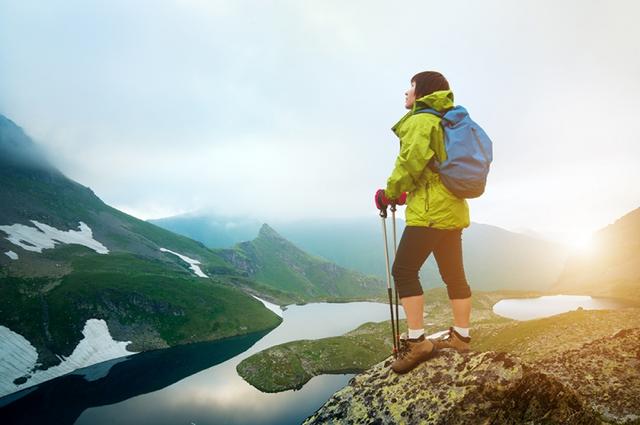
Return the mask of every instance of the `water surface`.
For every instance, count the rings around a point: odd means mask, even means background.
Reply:
[[[580,307],[586,310],[601,309],[613,309],[622,308],[626,306],[622,301],[608,298],[595,298],[585,295],[553,295],[533,298],[527,298],[505,299],[499,301],[493,307],[493,312],[501,316],[517,320],[528,320],[550,316],[574,310]]]
[[[0,408],[0,423],[42,423],[96,425],[131,424],[196,424],[298,424],[324,404],[331,395],[346,385],[353,374],[325,375],[314,377],[300,389],[274,393],[263,393],[244,381],[235,370],[236,365],[245,358],[268,347],[290,341],[304,339],[316,339],[343,334],[368,321],[378,322],[389,320],[389,304],[366,302],[346,303],[317,303],[289,306],[283,313],[283,322],[271,331],[231,338],[221,341],[185,345],[168,349],[145,352],[89,367],[24,390],[24,396]],[[405,317],[400,307],[400,318]]]
[[[343,334],[368,321],[378,322],[389,320],[389,304],[366,302],[340,303],[318,303],[288,306],[285,311],[263,301],[270,308],[283,316],[283,322],[275,329],[218,341],[192,344],[141,353],[88,367],[0,399],[0,423],[40,423],[95,425],[131,424],[279,424],[298,424],[325,403],[331,395],[346,385],[354,374],[325,375],[314,377],[300,389],[274,393],[263,393],[244,381],[234,369],[239,362],[257,352],[281,343],[303,339],[316,339]],[[591,309],[621,308],[621,301],[587,296],[556,295],[531,298],[501,300],[493,306],[494,313],[518,320],[526,320],[553,315],[578,308]],[[400,318],[406,317],[400,307]]]

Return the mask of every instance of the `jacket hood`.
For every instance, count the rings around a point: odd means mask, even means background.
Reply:
[[[408,112],[392,127],[392,131],[397,135],[399,135],[399,130],[403,122],[418,110],[428,108],[434,109],[439,112],[443,112],[454,107],[454,96],[452,90],[439,90],[441,91],[436,91],[417,99],[409,112]]]
[[[454,105],[454,96],[452,90],[442,90],[440,91],[436,91],[430,94],[424,96],[420,98],[416,99],[412,108],[412,113],[419,109],[430,108],[434,109],[439,112],[452,108]]]

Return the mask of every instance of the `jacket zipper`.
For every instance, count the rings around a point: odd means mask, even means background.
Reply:
[[[425,184],[425,211],[428,212],[429,210],[429,195],[428,190],[429,192],[429,186],[428,182],[426,183]]]
[[[427,217],[428,224],[427,227],[431,227],[434,223],[429,216],[430,212],[429,197],[429,185],[427,182],[426,186],[425,197],[425,201]]]

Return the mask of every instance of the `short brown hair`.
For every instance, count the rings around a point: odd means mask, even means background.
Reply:
[[[424,96],[440,90],[450,90],[449,84],[445,77],[437,71],[424,71],[415,75],[411,78],[411,82],[415,82],[415,97],[418,99]]]

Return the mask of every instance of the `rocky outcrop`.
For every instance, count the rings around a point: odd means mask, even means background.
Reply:
[[[452,350],[442,350],[434,357],[407,374],[399,375],[390,369],[391,357],[353,378],[348,385],[336,393],[316,412],[305,420],[304,424],[355,424],[360,423],[375,424],[587,424],[612,423],[637,424],[640,420],[640,329],[630,329],[584,344],[581,348],[564,352],[535,363],[526,363],[517,356],[503,352],[488,351],[460,354]]]
[[[242,276],[254,276],[260,269],[255,253],[255,251],[250,242],[244,242],[238,245],[242,250],[228,249],[222,249],[218,251],[219,255],[226,261],[232,265],[235,269],[222,268],[215,271],[225,273],[240,271]]]
[[[536,362],[533,366],[553,376],[565,385],[574,389],[585,403],[605,420],[617,423],[640,423],[640,328],[620,330],[611,336],[595,340],[585,344],[580,348],[565,351]]]
[[[271,227],[267,223],[263,223],[259,231],[258,236],[262,238],[270,240],[277,241],[284,244],[289,242],[284,238]]]

